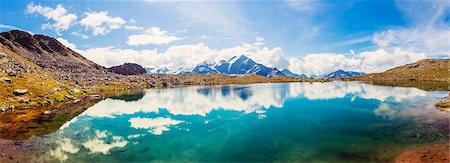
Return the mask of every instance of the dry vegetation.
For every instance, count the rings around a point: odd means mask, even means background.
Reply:
[[[424,59],[414,63],[408,64],[391,69],[381,73],[375,73],[367,74],[351,78],[352,80],[369,81],[400,81],[404,80],[421,81],[431,81],[450,82],[450,59]]]

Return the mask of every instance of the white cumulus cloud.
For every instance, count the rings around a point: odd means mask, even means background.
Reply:
[[[42,25],[43,30],[44,29],[54,29],[58,34],[62,31],[69,29],[70,26],[74,24],[74,23],[78,17],[75,15],[70,13],[60,4],[57,5],[56,8],[52,8],[47,6],[36,5],[32,3],[31,3],[27,5],[26,14],[32,14],[37,13],[43,16],[48,20],[52,21]]]
[[[61,37],[57,37],[59,38],[56,38],[60,43],[67,47],[68,47],[73,50],[76,50],[76,45],[68,41],[68,40]]]
[[[127,44],[136,46],[141,45],[147,45],[151,44],[158,45],[167,44],[173,41],[179,40],[183,39],[176,36],[167,34],[167,31],[164,31],[157,27],[153,27],[147,30],[146,30],[144,34],[131,35],[128,38]],[[130,25],[129,29],[135,28],[139,28],[137,27],[131,27]]]
[[[87,12],[85,13],[85,17],[79,23],[87,29],[92,30],[92,34],[95,35],[104,35],[112,31],[113,30],[118,29],[122,27],[122,25],[126,23],[125,20],[120,17],[110,17],[106,11],[98,12],[93,11],[91,12]]]

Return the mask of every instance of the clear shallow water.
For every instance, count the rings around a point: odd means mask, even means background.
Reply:
[[[386,161],[403,149],[415,145],[448,142],[448,114],[434,109],[433,104],[448,92],[429,92],[413,88],[390,87],[378,86],[353,82],[332,82],[330,83],[295,83],[238,85],[203,87],[190,87],[148,90],[142,93],[111,98],[101,101],[65,124],[57,132],[44,136],[31,138],[35,144],[30,143],[29,147],[41,153],[34,159],[74,162],[90,162],[94,161],[117,162],[144,161],[177,161],[219,161],[223,162],[248,161],[258,162],[265,161]]]

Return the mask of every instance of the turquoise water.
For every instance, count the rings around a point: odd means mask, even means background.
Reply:
[[[298,83],[264,84],[172,88],[166,89],[151,89],[141,93],[111,98],[100,101],[77,117],[64,124],[56,133],[32,138],[41,145],[30,145],[42,152],[34,159],[70,162],[90,162],[94,161],[115,162],[153,161],[190,162],[271,162],[275,161],[286,162],[296,161],[305,162],[319,161],[323,162],[346,161],[388,161],[401,150],[415,145],[448,142],[448,113],[438,111],[432,106],[436,101],[445,96],[447,92],[432,92],[411,88],[377,86],[353,82],[332,82],[330,83]]]

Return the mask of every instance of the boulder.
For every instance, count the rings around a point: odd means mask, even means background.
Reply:
[[[13,93],[16,95],[23,95],[27,93],[29,91],[26,89],[16,89],[16,91],[15,89]]]
[[[0,112],[4,112],[10,110],[14,110],[15,107],[13,106],[9,106],[1,107],[0,105]]]
[[[1,79],[0,77],[0,82],[7,83],[12,83],[12,80],[11,79],[6,77],[2,77]]]
[[[14,77],[18,74],[15,72],[11,71],[7,73],[8,75],[9,76]]]

